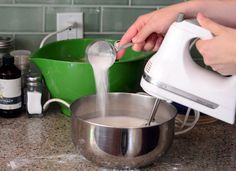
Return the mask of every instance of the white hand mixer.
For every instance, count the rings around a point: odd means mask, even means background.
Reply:
[[[194,39],[198,38],[203,39],[209,39],[213,38],[212,34],[207,30],[194,23],[194,20],[178,20],[171,25],[158,51],[148,62],[145,67],[143,76],[141,80],[141,86],[145,92],[155,97],[160,98],[178,103],[199,111],[212,117],[219,119],[228,123],[233,124],[235,120],[236,96],[236,76],[225,77],[217,73],[205,69],[194,62],[190,54],[190,42]]]

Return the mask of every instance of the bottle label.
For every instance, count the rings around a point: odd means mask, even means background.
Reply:
[[[17,109],[22,107],[21,90],[21,78],[16,78],[18,79],[5,80],[7,79],[0,79],[0,109],[7,110],[12,110]]]

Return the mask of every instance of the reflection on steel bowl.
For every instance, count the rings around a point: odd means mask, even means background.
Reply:
[[[172,143],[174,135],[174,122],[176,114],[176,110],[172,105],[162,101],[157,111],[154,122],[150,126],[138,125],[135,127],[112,127],[111,125],[99,124],[91,122],[91,119],[101,117],[96,112],[96,95],[81,98],[72,103],[70,107],[72,112],[72,136],[73,142],[81,154],[94,163],[102,167],[117,168],[139,168],[150,164],[154,162],[168,150]],[[109,105],[106,113],[108,117],[133,117],[147,121],[155,101],[155,98],[149,96],[129,93],[109,93],[108,97],[109,99]]]

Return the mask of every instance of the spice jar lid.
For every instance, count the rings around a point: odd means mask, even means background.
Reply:
[[[34,87],[37,86],[37,87],[42,85],[41,82],[37,81],[38,82],[27,82],[26,85],[30,87]]]
[[[22,65],[29,64],[30,57],[31,53],[29,50],[14,50],[9,53],[13,56],[14,56],[15,60],[15,64],[18,65]]]
[[[32,72],[34,73],[29,73],[26,77],[27,82],[41,82],[42,78],[42,75],[40,73]]]
[[[0,37],[0,48],[5,48],[9,46],[12,46],[13,40],[13,38],[9,37]]]

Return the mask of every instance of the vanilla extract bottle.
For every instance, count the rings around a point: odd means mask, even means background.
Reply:
[[[12,118],[17,117],[21,114],[22,110],[22,99],[21,78],[21,72],[14,64],[14,57],[9,54],[7,54],[3,56],[2,63],[3,63],[1,67],[0,68],[0,117],[8,118]]]

